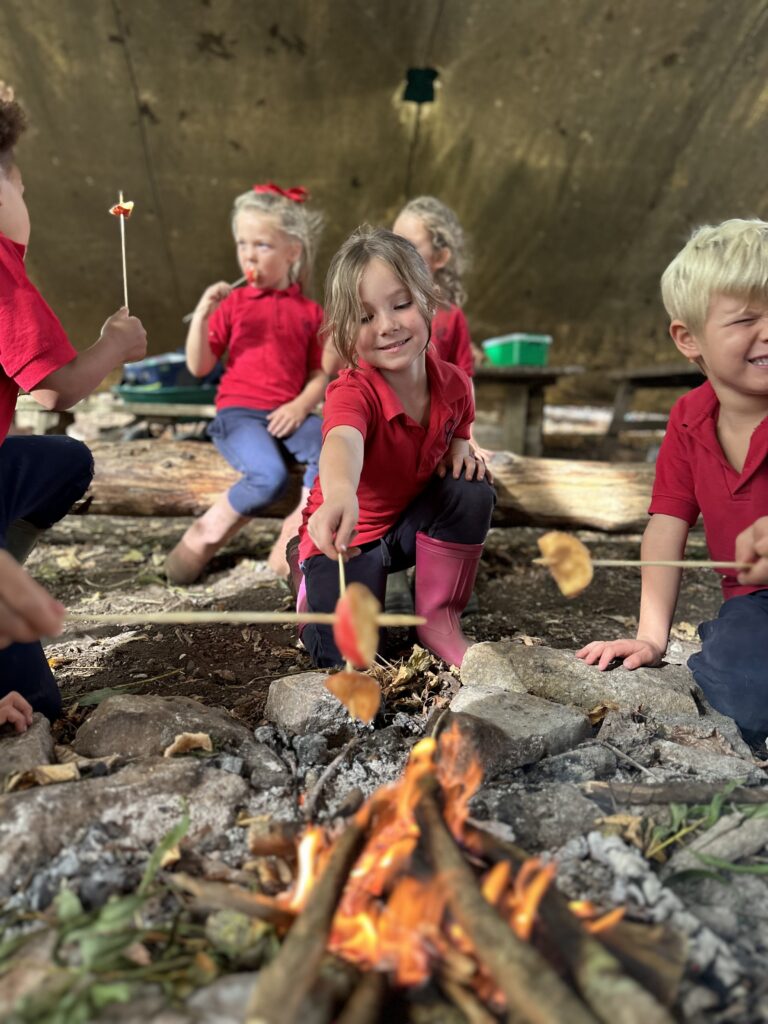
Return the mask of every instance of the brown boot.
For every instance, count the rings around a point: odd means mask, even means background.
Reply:
[[[248,517],[242,516],[232,508],[226,494],[220,496],[211,508],[191,525],[166,559],[164,569],[168,582],[178,585],[187,585],[194,582],[201,574],[204,568],[216,552],[248,522]]]

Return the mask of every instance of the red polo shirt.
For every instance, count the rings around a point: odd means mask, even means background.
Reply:
[[[297,283],[284,290],[263,289],[247,286],[233,290],[211,316],[209,323],[209,344],[218,359],[227,351],[228,357],[227,367],[218,388],[216,402],[217,408],[238,407],[271,410],[295,398],[303,390],[310,372],[320,368],[322,350],[317,336],[323,313],[319,305],[303,296]]]
[[[345,425],[359,430],[364,439],[364,463],[358,488],[359,514],[355,544],[363,544],[382,538],[396,522],[405,508],[426,486],[453,437],[468,439],[474,412],[470,386],[466,374],[427,351],[426,363],[430,392],[430,420],[426,429],[406,415],[399,398],[377,369],[367,367],[343,370],[327,390],[323,422],[323,437],[334,427]],[[307,520],[323,501],[319,475],[311,491],[300,532],[300,556],[302,560],[319,553],[306,530]]]
[[[658,456],[650,514],[662,513],[681,519],[693,526],[701,513],[711,559],[718,561],[734,561],[736,536],[760,517],[768,514],[768,416],[753,431],[743,470],[739,473],[731,466],[722,449],[717,436],[719,402],[710,382],[705,382],[678,400],[672,408],[665,437]],[[751,593],[765,587],[740,585],[733,570],[716,570],[721,573],[724,599]]]
[[[78,354],[69,341],[59,321],[27,276],[24,261],[26,247],[0,234],[0,445],[5,438],[13,418],[19,387],[30,392],[47,376],[73,360]]]
[[[458,306],[453,305],[447,308],[440,307],[433,318],[432,323],[431,341],[442,359],[459,367],[470,377],[474,375],[474,364],[471,347],[471,338],[466,318],[463,312]]]

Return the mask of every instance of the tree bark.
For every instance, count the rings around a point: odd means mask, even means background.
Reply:
[[[633,531],[645,527],[654,469],[648,464],[613,464],[580,460],[540,459],[498,452],[491,463],[498,497],[494,520],[497,525],[527,525],[619,531]],[[211,445],[198,442],[137,441],[133,442],[98,442],[92,446],[97,470],[91,490],[76,511],[94,514],[166,516],[199,515],[240,477]],[[279,502],[263,510],[262,516],[284,517],[295,505],[299,496],[301,471],[297,466],[292,473],[290,485]]]

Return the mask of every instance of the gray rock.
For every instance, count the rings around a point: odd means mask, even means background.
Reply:
[[[594,828],[596,820],[602,816],[602,811],[573,784],[555,784],[536,790],[483,787],[479,795],[488,816],[497,819],[511,827],[520,846],[532,853],[545,849],[551,849],[562,846],[575,837],[584,835]]]
[[[657,764],[678,776],[692,776],[703,780],[715,782],[737,780],[747,784],[764,783],[766,778],[764,771],[739,758],[659,739],[653,742],[653,750]]]
[[[761,851],[768,843],[768,819],[764,818],[745,817],[738,813],[725,814],[710,828],[696,837],[683,848],[676,851],[664,866],[662,872],[663,877],[692,869],[701,869],[706,867],[697,855],[706,855],[730,862],[736,862],[754,855]],[[739,878],[739,886],[745,879]]]
[[[466,653],[463,660],[460,673],[463,686],[500,686],[508,690],[521,693],[526,692],[526,688],[516,676],[511,668],[509,652],[512,647],[521,646],[508,641],[486,642],[473,644]]]
[[[55,762],[53,741],[48,720],[41,713],[34,713],[32,724],[25,733],[19,734],[7,726],[0,730],[0,782],[9,775],[15,772],[22,772],[43,764],[49,764]]]
[[[197,991],[187,1001],[186,1010],[194,1024],[242,1024],[244,1011],[247,1006],[257,978],[254,972],[228,975]]]
[[[452,701],[450,707],[452,712],[467,715],[481,722],[482,726],[472,725],[475,747],[487,772],[503,767],[517,767],[536,762],[545,756],[569,750],[591,736],[591,728],[588,718],[582,712],[523,693],[512,692],[498,687],[477,684],[470,687],[463,687]],[[483,727],[502,732],[507,742],[496,741],[486,744],[483,740]]]
[[[615,754],[600,744],[589,744],[545,759],[531,769],[527,776],[527,783],[534,784],[557,781],[574,783],[611,778],[617,769],[618,760]]]
[[[660,737],[682,745],[744,759],[752,765],[753,757],[750,747],[744,740],[734,720],[707,706],[705,715],[696,717],[687,715],[669,714],[655,722],[655,734]]]
[[[160,755],[180,732],[204,732],[210,736],[215,750],[225,747],[240,753],[241,745],[253,743],[251,731],[242,723],[222,709],[209,707],[193,699],[179,696],[169,697],[134,695],[125,694],[111,697],[102,702],[95,711],[78,730],[73,746],[76,752],[86,757],[97,757],[117,753],[130,758],[143,756]]]
[[[265,712],[267,719],[295,734],[322,733],[332,740],[351,738],[356,732],[355,726],[346,709],[324,686],[328,675],[324,672],[311,671],[274,680],[270,685]]]
[[[614,670],[602,672],[576,658],[574,652],[538,646],[532,647],[506,642],[489,642],[472,647],[473,659],[466,674],[462,665],[462,682],[468,686],[489,682],[490,669],[481,680],[472,672],[472,666],[480,657],[486,665],[495,664],[499,666],[495,684],[510,691],[523,691],[558,703],[574,705],[588,711],[600,703],[610,701],[618,705],[620,710],[630,712],[640,708],[652,713],[680,712],[697,715],[697,707],[692,692],[696,689],[689,671],[684,666],[666,665],[660,668],[644,668],[628,671],[620,667]]]
[[[0,796],[0,900],[7,898],[17,887],[27,886],[37,871],[85,832],[90,824],[98,822],[118,836],[129,836],[132,847],[153,847],[181,819],[183,799],[187,802],[191,819],[188,836],[194,842],[211,832],[219,833],[234,825],[238,810],[246,805],[249,792],[248,784],[237,776],[211,768],[196,759],[185,758],[178,760],[159,759],[131,764],[109,776],[84,780],[65,786],[48,786]]]

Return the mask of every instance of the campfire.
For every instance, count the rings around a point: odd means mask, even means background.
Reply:
[[[438,740],[429,737],[415,744],[401,781],[376,791],[342,832],[333,838],[320,826],[309,826],[297,842],[293,883],[273,898],[261,897],[264,915],[283,923],[285,936],[279,955],[260,974],[247,1017],[248,1024],[286,1024],[301,1020],[300,1007],[316,983],[325,955],[331,954],[356,968],[357,986],[337,1021],[378,1021],[388,990],[432,985],[470,1021],[593,1022],[668,1022],[673,1020],[659,1000],[663,984],[644,960],[630,926],[620,923],[625,910],[617,907],[602,915],[585,900],[569,905],[553,886],[556,868],[487,833],[469,817],[469,803],[482,780],[482,770],[454,724]]]

